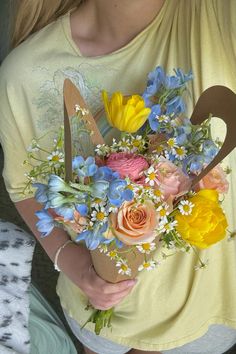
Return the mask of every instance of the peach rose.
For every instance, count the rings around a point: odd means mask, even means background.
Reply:
[[[122,153],[112,153],[108,158],[106,162],[106,165],[113,170],[119,173],[120,177],[122,178],[129,177],[132,181],[137,183],[141,180],[142,180],[143,171],[147,169],[148,169],[149,165],[145,158],[139,155],[138,155],[131,153],[126,153],[120,152]]]
[[[165,159],[161,160],[155,167],[156,173],[156,177],[155,181],[159,188],[162,192],[165,200],[176,197],[189,190],[191,184],[191,180],[188,176],[184,174],[182,170],[171,162]]]
[[[64,225],[70,227],[73,231],[77,233],[81,233],[84,229],[87,224],[87,218],[81,216],[79,212],[75,210],[74,213],[74,219],[72,220],[66,220],[61,216],[59,216],[55,217],[55,220],[63,222]]]
[[[229,184],[226,178],[226,174],[220,165],[218,165],[212,169],[206,176],[201,179],[198,185],[199,190],[200,189],[212,189],[216,190],[220,193],[226,193],[228,192]]]
[[[110,214],[110,226],[114,236],[115,236],[125,244],[128,245],[133,245],[139,243],[147,243],[153,241],[156,236],[155,229],[159,220],[159,215],[156,210],[152,202],[147,201],[143,204],[138,204],[133,201],[129,202],[125,202],[122,206],[117,213]]]

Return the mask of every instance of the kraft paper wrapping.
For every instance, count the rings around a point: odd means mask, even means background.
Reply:
[[[192,124],[200,124],[211,115],[223,119],[227,127],[227,131],[225,140],[219,152],[210,164],[197,176],[193,179],[192,186],[199,182],[206,174],[226,157],[236,146],[236,96],[229,88],[222,86],[212,86],[202,93],[195,107],[191,117]],[[70,126],[70,117],[75,114],[75,105],[79,104],[81,108],[89,109],[86,104],[79,91],[69,79],[66,79],[64,83],[64,102],[65,152],[65,158],[66,180],[69,181],[72,177],[72,146]],[[100,277],[107,281],[114,283],[130,278],[130,276],[118,274],[118,270],[114,260],[111,260],[108,256],[96,249],[90,252],[95,270]],[[125,257],[131,270],[131,277],[134,278],[138,272],[138,267],[144,262],[144,255],[136,249],[126,253],[130,246],[124,246],[118,251],[125,252]],[[86,116],[89,128],[94,132],[91,138],[93,145],[103,144],[104,140],[91,113]],[[112,246],[110,246],[109,250],[112,250]],[[146,258],[151,258],[151,254]]]

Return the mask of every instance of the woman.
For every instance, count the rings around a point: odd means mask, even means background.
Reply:
[[[236,92],[236,43],[235,38],[236,24],[234,18],[236,4],[234,0],[229,0],[226,4],[219,0],[134,0],[86,0],[79,5],[78,1],[38,1],[31,2],[22,0],[16,22],[15,43],[24,42],[13,51],[3,65],[1,72],[0,97],[1,140],[5,155],[4,176],[7,188],[20,213],[50,257],[54,261],[56,252],[69,238],[62,230],[53,231],[48,238],[41,239],[35,227],[36,218],[33,213],[40,208],[30,195],[22,197],[19,193],[23,189],[25,168],[21,163],[26,157],[26,150],[32,138],[41,136],[50,129],[59,127],[62,121],[62,90],[64,78],[69,78],[79,87],[93,114],[101,108],[100,93],[103,88],[110,92],[119,90],[126,94],[144,91],[147,73],[160,64],[170,73],[173,68],[179,67],[186,71],[193,69],[195,78],[191,88],[191,99],[188,106],[190,111],[202,91],[209,86],[216,84],[225,84]],[[109,284],[98,277],[91,266],[89,252],[80,245],[69,244],[61,250],[58,261],[61,272],[57,288],[65,314],[74,332],[84,345],[86,353],[110,354],[115,353],[173,353],[222,353],[236,342],[235,331],[228,327],[236,328],[236,306],[232,298],[236,291],[235,276],[236,268],[235,248],[224,241],[202,253],[202,257],[210,261],[208,268],[197,272],[192,271],[197,260],[193,254],[182,258],[180,254],[170,258],[156,271],[138,275],[138,281],[125,281],[118,284]],[[98,309],[106,309],[116,305],[112,331],[104,330],[98,338],[91,334],[92,326],[86,326],[88,330],[79,330],[90,314],[84,310],[88,300]],[[225,202],[225,207],[232,229],[236,227],[233,218],[233,201],[236,193],[232,188]],[[98,124],[106,139],[113,136],[102,117]],[[227,158],[230,165],[235,167],[236,153]],[[214,128],[215,133],[221,137],[221,125],[217,123]],[[234,170],[231,176],[231,187],[235,174]]]

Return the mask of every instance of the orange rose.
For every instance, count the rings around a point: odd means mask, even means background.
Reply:
[[[155,229],[160,218],[152,202],[147,201],[142,204],[138,204],[133,201],[129,202],[125,202],[122,206],[118,211],[118,213],[110,214],[110,226],[114,236],[115,236],[125,244],[128,245],[132,245],[140,243],[147,243],[153,241],[156,236]]]

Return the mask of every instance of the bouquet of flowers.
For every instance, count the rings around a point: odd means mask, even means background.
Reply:
[[[54,140],[53,148],[48,150],[40,145],[40,139],[33,141],[28,151],[27,163],[32,169],[27,173],[28,181],[26,188],[36,187],[35,199],[44,206],[36,213],[38,218],[37,227],[43,237],[48,236],[54,227],[65,227],[74,242],[83,243],[91,252],[94,268],[103,279],[112,282],[135,277],[139,271],[148,271],[160,265],[162,260],[166,258],[165,250],[170,250],[173,254],[178,251],[189,252],[208,247],[224,238],[226,234],[227,220],[222,209],[219,195],[228,191],[226,173],[220,165],[216,166],[197,183],[196,179],[217,154],[220,146],[220,141],[213,141],[210,130],[210,116],[201,124],[192,124],[190,119],[185,116],[185,105],[183,97],[188,81],[192,79],[192,73],[185,74],[178,68],[173,76],[168,76],[161,67],[157,67],[148,77],[146,91],[141,95],[123,96],[121,92],[116,92],[109,98],[107,92],[103,91],[102,97],[107,120],[119,137],[108,144],[100,140],[99,144],[93,145],[95,120],[92,125],[86,120],[90,114],[87,104],[76,103],[73,108],[74,113],[70,120],[70,126],[74,150],[71,163],[72,169],[69,180],[66,176],[66,171],[64,146],[67,142],[62,128]],[[95,322],[95,330],[98,335],[102,327],[110,325],[112,310],[104,311],[97,310],[89,320]],[[198,267],[203,268],[206,264],[199,258],[200,263]],[[41,152],[40,162],[36,155]],[[158,248],[159,252],[153,252]]]

